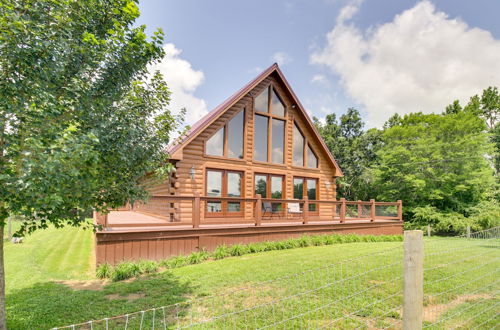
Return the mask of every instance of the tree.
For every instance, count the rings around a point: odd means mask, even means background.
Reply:
[[[340,197],[344,197],[349,200],[363,199],[368,199],[371,195],[371,177],[367,170],[376,157],[376,152],[380,146],[380,133],[375,129],[371,129],[366,132],[363,130],[364,124],[358,110],[353,108],[349,108],[346,113],[341,116],[338,122],[334,113],[327,115],[324,124],[315,119],[315,123],[327,146],[338,162],[344,173],[344,177],[337,180],[337,187]]]
[[[163,58],[163,34],[158,30],[148,41],[144,26],[132,27],[139,13],[135,0],[91,0],[87,1],[67,0],[11,0],[0,3],[0,234],[3,238],[3,229],[8,215],[19,215],[25,219],[23,230],[30,232],[38,228],[46,228],[50,223],[58,227],[68,224],[76,226],[85,224],[85,211],[91,208],[101,211],[124,204],[130,200],[143,199],[147,195],[141,179],[146,173],[159,175],[168,171],[167,156],[164,151],[170,131],[176,129],[182,117],[173,116],[167,108],[170,93],[160,73],[149,75],[147,66]],[[5,329],[5,293],[2,238],[0,242],[0,328]]]
[[[472,96],[467,104],[462,108],[460,105],[458,100],[455,100],[453,104],[448,105],[446,108],[445,113],[458,113],[461,111],[470,112],[482,118],[485,122],[487,129],[491,136],[491,140],[494,144],[495,148],[493,153],[495,172],[497,176],[500,171],[500,145],[498,142],[500,139],[498,126],[499,124],[498,120],[500,115],[500,94],[497,87],[492,87],[490,86],[482,92],[481,96],[477,95]]]
[[[379,198],[391,200],[400,199],[405,200],[405,211],[411,215],[419,207],[431,207],[441,211],[465,214],[467,209],[478,204],[491,189],[494,182],[490,163],[485,156],[492,151],[484,121],[472,112],[460,111],[442,115],[416,113],[405,115],[399,124],[383,130],[383,146],[378,152],[378,162],[373,169],[374,176]]]

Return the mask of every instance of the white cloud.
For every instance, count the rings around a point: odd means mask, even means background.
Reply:
[[[283,52],[277,52],[273,54],[271,58],[274,62],[278,63],[278,65],[283,66],[291,62],[292,62],[292,58],[287,53]]]
[[[196,90],[204,81],[204,74],[202,71],[193,69],[190,62],[180,57],[182,51],[176,47],[171,43],[163,45],[166,55],[161,62],[152,66],[151,70],[159,70],[164,76],[170,90],[172,92],[170,105],[169,107],[173,113],[178,113],[182,108],[186,108],[186,123],[192,125],[208,112],[206,102],[202,99],[195,96],[194,94]]]
[[[391,22],[362,31],[351,23],[346,23],[355,13],[359,7],[359,2],[353,2],[342,10],[332,31],[327,34],[327,42],[323,49],[317,50],[311,55],[311,62],[325,65],[340,77],[341,82],[347,93],[353,100],[363,105],[367,113],[369,126],[379,126],[391,115],[396,112],[401,114],[418,111],[428,112],[440,112],[456,98],[465,103],[469,97],[492,85],[500,85],[500,41],[495,39],[489,32],[478,28],[471,28],[462,20],[449,18],[445,13],[437,11],[433,4],[425,0],[398,15]]]
[[[329,82],[326,76],[322,74],[317,74],[313,76],[311,80],[312,83],[317,83],[325,85],[329,85]]]

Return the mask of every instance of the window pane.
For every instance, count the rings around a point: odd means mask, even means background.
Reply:
[[[220,197],[222,196],[222,172],[214,171],[207,171],[207,196]],[[221,212],[221,202],[210,202],[210,200],[207,204],[207,212]]]
[[[227,196],[230,197],[240,197],[241,195],[241,175],[242,174],[238,173],[229,172],[228,174],[227,172],[227,186],[228,184],[227,191]]]
[[[274,198],[279,199],[283,198],[282,189],[282,182],[283,178],[281,177],[271,176],[271,198]],[[280,211],[284,208],[283,207],[282,203],[272,203],[272,210],[275,211]]]
[[[285,121],[276,119],[272,119],[272,163],[278,163],[282,164],[284,156],[283,152],[284,148],[284,133]]]
[[[241,207],[240,202],[228,202],[227,209],[228,212],[239,212],[241,211]]]
[[[224,136],[224,127],[222,127],[209,139],[207,140],[206,145],[206,154],[208,155],[219,156],[223,156],[223,152],[224,146],[223,148]]]
[[[207,212],[221,212],[222,210],[221,206],[221,202],[207,202]]]
[[[314,153],[312,151],[309,145],[307,145],[307,166],[310,168],[317,168],[318,166],[318,160]]]
[[[307,195],[309,200],[316,200],[316,180],[312,179],[308,179],[307,182]]]
[[[316,200],[317,193],[316,186],[316,180],[312,179],[308,179],[307,182],[307,195],[309,200]],[[316,211],[316,204],[309,204],[309,211]]]
[[[282,198],[282,189],[283,187],[282,182],[283,178],[282,177],[272,176],[271,179],[271,198],[275,198],[280,199]]]
[[[264,116],[256,115],[255,114],[254,137],[254,159],[260,161],[267,161],[268,145],[268,118]]]
[[[228,124],[228,158],[236,158],[243,159],[243,144],[244,122],[244,116],[245,110],[239,112],[236,116],[231,119]]]
[[[304,179],[300,178],[294,178],[294,194],[293,198],[296,199],[302,199],[303,197],[303,187]]]
[[[272,105],[272,112],[275,116],[276,115],[284,117],[285,113],[285,109],[283,104],[273,89],[272,94],[272,101],[271,99]]]
[[[266,198],[267,196],[266,191],[267,193],[267,181],[266,183],[267,177],[264,175],[255,175],[255,179],[254,177],[255,183],[255,195],[260,194],[262,198]]]
[[[293,140],[293,165],[298,166],[304,166],[304,157],[303,152],[304,142],[304,138],[298,129],[296,125],[294,125]]]
[[[254,105],[255,111],[262,112],[268,112],[268,88],[266,88],[263,92],[256,97],[254,101]]]
[[[207,171],[207,196],[217,197],[221,197],[222,195],[222,172],[216,171]]]

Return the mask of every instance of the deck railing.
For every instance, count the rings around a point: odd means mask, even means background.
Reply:
[[[151,197],[149,202],[138,207],[129,206],[128,210],[135,211],[164,219],[164,222],[144,222],[121,224],[108,224],[108,214],[94,214],[96,223],[105,227],[114,226],[118,227],[163,226],[176,226],[183,225],[198,228],[204,224],[218,224],[247,223],[261,226],[270,223],[296,222],[306,225],[311,222],[337,221],[341,223],[354,220],[365,220],[371,222],[379,220],[403,221],[402,212],[402,201],[392,202],[378,202],[373,199],[369,201],[346,201],[343,197],[339,200],[309,200],[307,196],[302,199],[286,199],[262,198],[260,194],[255,197],[223,197],[201,196],[198,192],[191,196],[159,195]],[[230,202],[240,202],[240,216],[225,217],[221,214],[218,218],[217,213],[207,213],[208,202],[221,204],[220,211],[227,211],[221,207]],[[182,215],[182,209],[190,209],[191,221],[171,221],[167,215],[173,213]],[[192,204],[186,206],[186,202]],[[183,215],[189,215],[185,211]],[[248,207],[252,208],[248,212]],[[293,205],[293,209],[289,208]]]

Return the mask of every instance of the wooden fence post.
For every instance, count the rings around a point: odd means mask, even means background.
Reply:
[[[255,225],[257,226],[261,226],[262,218],[262,205],[261,194],[257,194],[256,197],[257,197],[255,209]]]
[[[431,226],[429,225],[427,225],[427,233],[428,237],[431,237]]]
[[[303,224],[307,224],[309,219],[309,203],[308,196],[304,196],[303,216]]]
[[[403,313],[403,329],[408,330],[422,329],[423,307],[423,232],[420,230],[404,231],[404,290]]]
[[[346,202],[345,198],[341,198],[340,201],[341,201],[340,214],[340,223],[344,223],[345,222],[346,208]]]
[[[470,225],[467,225],[466,237],[469,238],[471,237],[471,229]]]
[[[398,200],[397,203],[398,203],[397,210],[397,214],[399,221],[403,221],[402,203],[402,200]]]
[[[375,199],[370,199],[371,211],[370,221],[373,222],[375,221],[376,216],[376,212]]]
[[[362,213],[363,215],[362,208],[362,203],[361,203],[362,201],[361,200],[357,200],[358,206],[358,218],[362,218]]]
[[[193,228],[199,228],[200,224],[201,203],[200,198],[200,194],[199,192],[195,192],[193,201],[192,220]]]

